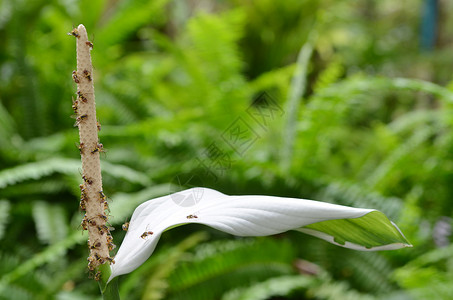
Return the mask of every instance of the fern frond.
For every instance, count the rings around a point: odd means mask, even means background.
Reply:
[[[336,59],[329,64],[326,69],[323,70],[318,77],[316,82],[314,86],[314,92],[315,94],[319,93],[322,89],[326,88],[337,81],[344,72],[344,68],[342,63],[340,59]]]
[[[155,185],[149,188],[144,189],[139,192],[135,193],[117,193],[112,196],[113,201],[111,202],[110,207],[111,215],[115,217],[108,221],[113,225],[123,223],[126,219],[130,217],[135,208],[140,204],[150,199],[167,194],[171,191],[171,185],[167,184],[161,184],[159,185]]]
[[[362,93],[376,90],[381,91],[398,90],[419,91],[434,95],[440,99],[446,101],[446,103],[453,103],[453,92],[439,85],[427,81],[415,79],[401,78],[368,77],[352,77],[340,82],[332,85],[320,91],[315,96],[316,98],[333,97],[338,96],[338,90],[342,91],[342,97],[349,98],[353,95],[361,94]]]
[[[38,201],[33,204],[32,213],[35,224],[37,230],[38,238],[41,242],[45,243],[52,244],[63,239],[67,236],[68,230],[68,226],[66,218],[65,210],[60,206],[54,204],[50,204],[43,201]]]
[[[25,180],[34,179],[36,180],[49,175],[56,172],[67,174],[76,173],[81,164],[79,160],[70,159],[54,158],[37,162],[33,162],[22,165],[8,169],[6,169],[0,172],[0,188],[3,188],[9,185],[12,185]]]
[[[38,181],[33,181],[25,182],[7,186],[2,192],[5,197],[17,197],[22,198],[29,195],[36,198],[37,192],[41,195],[54,195],[63,192],[67,189],[67,184],[64,184],[60,178],[54,178],[50,177],[48,178],[41,179]],[[74,180],[74,185],[77,189],[79,182]],[[78,191],[80,193],[79,188]]]
[[[205,70],[203,70],[208,81],[217,82],[221,82],[238,74],[242,64],[238,47],[237,42],[242,36],[245,14],[240,10],[234,10],[219,16],[203,14],[201,14],[191,20],[188,25],[189,32],[194,48],[194,54],[201,60],[205,62],[199,66]],[[211,64],[216,64],[214,69]]]
[[[393,269],[391,264],[379,253],[349,252],[340,263],[343,267],[348,268],[352,273],[350,281],[354,283],[353,285],[361,290],[365,290],[373,294],[383,294],[391,292],[395,289],[389,277]]]
[[[366,180],[366,184],[372,189],[376,189],[377,187],[383,179],[392,180],[389,176],[392,169],[395,168],[400,161],[401,160],[408,157],[410,153],[413,153],[421,144],[426,142],[433,134],[433,128],[425,127],[413,133],[412,136],[388,156],[376,169],[372,174],[370,174]]]
[[[0,282],[0,294],[1,292],[0,299],[3,300],[16,300],[14,299],[32,300],[36,299],[34,294],[26,289],[26,288],[15,284],[11,285],[6,285],[2,287]]]
[[[145,25],[158,20],[162,20],[162,18],[165,14],[164,10],[168,0],[141,0],[137,1],[120,1],[117,8],[112,12],[114,13],[106,23],[97,36],[97,42],[105,47],[109,45],[113,45],[125,40],[133,34],[134,34],[136,30]]]
[[[178,268],[177,272],[171,276],[172,286],[175,289],[182,289],[196,284],[223,273],[252,264],[265,263],[290,263],[292,256],[292,249],[287,241],[285,242],[263,238],[258,240],[248,239],[229,241],[220,241],[201,245],[196,250],[193,260],[184,264]],[[267,251],[259,251],[265,249]]]
[[[114,86],[109,88],[112,90],[106,91],[100,91],[99,93],[102,98],[103,106],[100,106],[100,113],[103,111],[110,111],[111,113],[115,112],[115,125],[121,125],[119,126],[108,126],[111,127],[110,132],[117,138],[119,134],[118,130],[124,130],[128,124],[136,124],[141,121],[141,115],[147,111],[143,105],[139,103],[138,96],[137,94],[132,94],[129,89],[125,90],[125,88],[122,84],[121,79],[116,79]],[[107,126],[103,126],[103,137]],[[140,114],[135,111],[139,110]]]
[[[318,299],[333,300],[371,300],[384,299],[379,297],[373,297],[372,295],[362,294],[356,291],[351,289],[347,283],[339,281],[329,281],[322,284],[317,287],[310,290],[309,293],[314,296]]]
[[[398,217],[399,213],[403,207],[403,200],[397,197],[387,197],[382,195],[375,191],[370,189],[365,186],[334,179],[325,178],[326,187],[322,189],[317,198],[322,199],[327,202],[358,207],[373,207],[385,213],[391,219],[395,219]]]
[[[196,251],[192,260],[183,264],[175,270],[169,278],[170,292],[169,299],[184,299],[190,295],[193,299],[214,299],[218,297],[227,290],[233,287],[244,286],[255,280],[263,280],[270,277],[278,275],[287,275],[292,273],[291,261],[294,257],[293,251],[291,246],[287,241],[268,239],[260,239],[256,240],[248,239],[235,240],[237,241],[217,242],[203,245]]]
[[[44,299],[50,299],[56,295],[62,292],[65,283],[70,282],[75,279],[82,276],[86,278],[87,265],[85,259],[80,259],[82,260],[73,261],[69,264],[67,264],[55,271],[51,273],[50,279],[45,284],[45,291],[40,292]],[[77,294],[78,290],[82,290],[81,287],[80,289],[76,289],[70,292]],[[79,299],[88,299],[87,294],[83,298],[81,294]],[[59,276],[53,276],[54,272],[58,272]]]
[[[59,257],[64,256],[67,250],[74,245],[81,243],[87,239],[87,236],[83,236],[81,232],[78,231],[71,234],[63,240],[57,242],[50,246],[46,248],[42,252],[38,253],[28,260],[22,263],[15,268],[11,270],[7,273],[0,277],[0,288],[2,285],[6,285],[31,272],[40,266],[47,263],[57,260]]]
[[[453,283],[453,271],[451,267],[453,260],[453,244],[450,244],[449,246],[432,250],[418,257],[411,261],[406,265],[396,270],[393,275],[393,278],[412,295],[413,295],[414,299],[451,299],[453,296],[453,291],[451,287]]]
[[[51,157],[54,152],[56,155],[61,152],[66,145],[72,144],[75,139],[75,135],[70,132],[61,132],[50,135],[37,137],[31,139],[24,142],[22,152],[24,153],[23,157],[36,157],[38,153],[47,155],[47,157]]]
[[[304,245],[303,251],[306,252],[306,258],[311,261],[315,262],[319,266],[326,269],[331,274],[325,273],[321,276],[328,276],[329,279],[321,278],[322,281],[329,281],[332,276],[336,280],[345,280],[352,286],[358,290],[377,295],[386,294],[397,290],[390,275],[394,267],[392,263],[382,253],[374,252],[364,252],[335,247],[317,240],[308,240]]]
[[[68,291],[61,290],[54,294],[54,295],[56,299],[63,300],[92,300],[96,299],[91,294],[83,293],[83,292],[79,290],[76,290]]]
[[[172,247],[166,254],[156,258],[160,263],[153,268],[152,272],[147,281],[143,293],[142,300],[154,300],[165,299],[166,295],[166,291],[169,287],[168,282],[168,278],[173,270],[176,268],[178,263],[183,259],[186,254],[186,251],[206,240],[208,236],[205,232],[199,232],[191,235],[178,244]]]
[[[143,297],[154,297],[158,299],[161,296],[165,296],[166,290],[168,287],[167,278],[169,274],[167,271],[173,270],[176,264],[187,255],[187,250],[193,247],[208,237],[205,233],[196,233],[189,236],[179,243],[166,249],[162,249],[154,254],[139,268],[128,276],[122,283],[120,289],[120,294],[129,297],[138,296],[143,293]],[[149,278],[148,284],[155,285],[153,291],[147,288],[148,292],[142,293],[145,286],[143,278]],[[156,277],[154,272],[161,273]],[[162,272],[159,271],[160,267],[164,269]],[[172,258],[169,261],[168,258]]]
[[[0,188],[15,184],[19,182],[31,179],[37,180],[53,173],[72,174],[77,174],[78,171],[81,165],[80,160],[63,158],[52,158],[50,159],[44,160],[37,162],[33,162],[22,165],[1,171],[0,174]],[[145,174],[134,170],[126,166],[103,162],[102,165],[104,172],[115,177],[129,181],[145,185],[149,185],[149,180]]]
[[[417,110],[415,111],[407,112],[391,122],[387,125],[388,129],[397,134],[401,134],[411,132],[418,129],[419,127],[432,126],[438,123],[443,123],[448,119],[448,115],[445,111],[437,110]]]
[[[49,299],[45,297],[46,289],[49,285],[49,283],[53,283],[58,280],[52,275],[50,275],[56,271],[50,272],[46,267],[47,270],[42,269],[34,270],[33,272],[29,272],[18,277],[13,280],[8,280],[8,278],[2,277],[0,279],[0,299],[18,299],[14,297],[14,293],[19,292],[24,295],[28,295],[27,297],[23,296],[26,300],[28,296],[31,299]],[[20,268],[22,261],[21,257],[17,254],[6,254],[0,253],[0,274],[7,274],[12,270]],[[64,269],[60,268],[56,272],[64,272]],[[9,290],[11,294],[8,293]]]
[[[272,88],[278,88],[282,91],[286,90],[289,82],[295,71],[297,65],[295,63],[278,69],[272,70],[262,74],[251,82],[248,82],[251,88],[256,94],[260,91],[268,90]]]
[[[413,260],[405,266],[403,268],[423,267],[426,266],[432,265],[444,260],[449,259],[453,259],[453,244],[448,245],[450,246],[435,249],[425,253],[418,257]]]
[[[251,287],[235,289],[224,294],[221,299],[224,300],[265,300],[277,296],[287,296],[296,290],[307,289],[312,286],[317,282],[317,278],[313,277],[298,275],[291,275],[287,276],[282,276],[271,278],[262,282],[252,284]]]
[[[103,172],[112,176],[119,179],[123,179],[129,182],[138,183],[144,186],[148,186],[152,183],[146,174],[139,171],[133,169],[124,165],[110,163],[106,161],[101,161],[101,165]]]

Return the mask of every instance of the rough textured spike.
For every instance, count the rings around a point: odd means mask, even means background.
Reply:
[[[99,265],[110,261],[109,248],[111,248],[112,241],[107,241],[109,230],[106,224],[107,218],[104,212],[104,205],[99,205],[99,191],[102,191],[102,183],[100,161],[99,153],[102,148],[98,138],[98,125],[96,117],[93,77],[93,71],[90,52],[92,44],[88,39],[86,30],[83,25],[80,25],[69,34],[76,36],[77,48],[77,70],[73,72],[73,79],[77,84],[77,94],[79,102],[77,108],[77,124],[79,128],[80,145],[89,151],[81,151],[82,167],[82,171],[84,183],[81,187],[81,191],[83,195],[83,206],[87,212],[82,222],[82,228],[89,231],[89,239],[96,242],[90,245],[89,270],[96,269]]]

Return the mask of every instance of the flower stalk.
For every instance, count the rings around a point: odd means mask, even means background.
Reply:
[[[95,101],[93,79],[93,71],[90,52],[94,45],[88,40],[86,28],[82,25],[80,25],[68,34],[75,36],[77,43],[77,70],[72,73],[73,80],[77,85],[77,95],[76,99],[73,103],[73,109],[76,115],[76,126],[78,127],[80,140],[79,148],[81,156],[82,166],[82,176],[83,182],[80,186],[81,192],[80,209],[85,212],[81,225],[83,229],[88,231],[89,235],[88,245],[90,253],[88,260],[88,267],[94,277],[101,284],[101,292],[106,289],[105,283],[110,274],[110,269],[109,264],[114,262],[109,253],[114,248],[112,236],[107,225],[108,216],[106,213],[108,207],[102,186],[102,182],[100,160],[100,154],[103,150],[103,145],[99,143],[98,132],[100,126],[97,120],[96,115]]]

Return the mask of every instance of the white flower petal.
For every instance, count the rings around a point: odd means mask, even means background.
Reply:
[[[111,266],[112,272],[111,279],[119,275],[128,273],[134,270],[147,260],[154,250],[161,235],[165,230],[188,223],[199,223],[238,236],[261,236],[277,234],[294,229],[313,235],[335,244],[345,247],[360,250],[377,250],[396,249],[410,245],[396,226],[392,223],[381,213],[372,209],[355,208],[308,200],[267,196],[229,196],[214,190],[205,188],[194,188],[170,195],[147,201],[136,208],[131,219],[128,231],[119,249],[115,258],[116,263]],[[347,232],[340,230],[337,225],[345,226]],[[144,238],[141,237],[144,232],[153,232]],[[380,227],[377,234],[373,234],[375,227]],[[344,223],[335,223],[340,220],[348,220]],[[309,225],[308,228],[300,228]]]

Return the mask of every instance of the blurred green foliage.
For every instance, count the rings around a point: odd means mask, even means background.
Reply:
[[[102,157],[104,189],[111,202],[111,224],[119,229],[140,202],[178,190],[180,178],[194,177],[193,183],[231,194],[264,194],[315,199],[346,205],[377,208],[392,218],[414,244],[414,248],[380,253],[363,253],[345,249],[293,232],[267,238],[239,239],[196,225],[170,230],[162,238],[155,254],[137,271],[120,279],[120,291],[124,299],[451,299],[453,253],[448,231],[451,225],[453,186],[453,85],[451,81],[451,3],[444,2],[437,30],[437,44],[432,52],[421,52],[419,45],[422,1],[396,1],[268,0],[179,1],[157,0],[82,1],[2,0],[0,8],[0,299],[99,299],[99,291],[93,280],[88,279],[86,236],[78,228],[82,216],[78,209],[80,174],[77,130],[73,128],[71,101],[76,89],[70,75],[76,64],[74,39],[65,34],[81,22],[85,25],[94,44],[93,55],[97,110],[102,129],[99,136],[107,151]],[[239,145],[234,139],[231,130],[240,125],[248,129]],[[125,234],[118,229],[113,238],[118,245]],[[312,49],[299,57],[302,46],[308,45]]]

